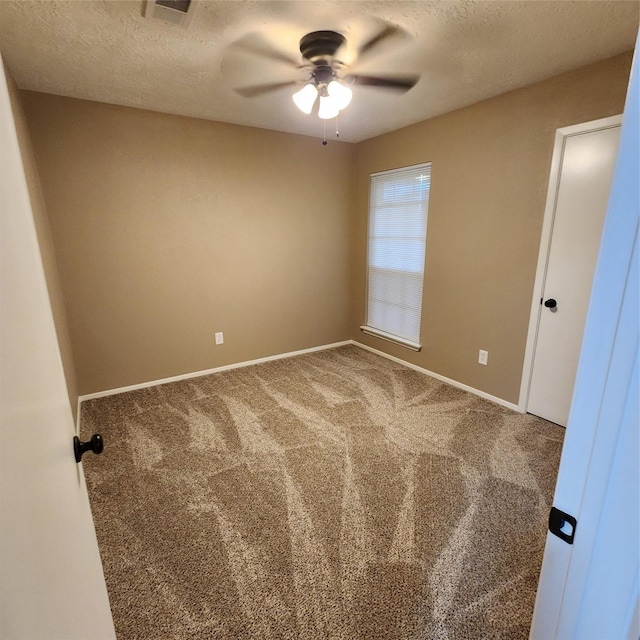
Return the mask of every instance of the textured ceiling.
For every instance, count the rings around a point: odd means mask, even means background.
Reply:
[[[200,0],[189,29],[144,18],[143,0],[93,0],[0,1],[0,51],[19,88],[320,137],[324,124],[315,116],[301,114],[291,102],[291,87],[249,99],[236,94],[233,87],[301,79],[299,69],[249,51],[265,47],[301,61],[297,42],[307,32],[329,28],[345,34],[349,44],[345,55],[351,70],[366,74],[420,73],[418,86],[403,94],[356,86],[352,103],[340,117],[341,139],[353,142],[363,140],[614,55],[633,48],[638,27],[639,3],[635,1],[428,1],[230,1]],[[357,48],[387,25],[400,27],[405,35],[387,39],[366,59],[356,60]],[[334,122],[327,122],[327,134],[333,132]]]

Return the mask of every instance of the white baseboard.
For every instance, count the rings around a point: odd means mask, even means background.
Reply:
[[[517,404],[512,403],[497,397],[436,373],[432,372],[421,367],[385,353],[362,343],[352,340],[350,343],[398,363],[432,377],[455,387],[469,392],[499,405],[513,410],[520,413],[524,413]]]
[[[352,340],[347,340],[339,342],[300,350],[256,359],[222,366],[200,371],[178,375],[166,378],[128,386],[79,396],[78,401],[78,417],[80,414],[80,406],[83,401],[93,399],[100,398],[145,388],[147,388],[169,383],[203,376],[224,371],[235,369],[277,360],[352,344]]]
[[[136,390],[188,379],[199,377],[225,371],[296,356],[352,344],[415,370],[458,388],[469,392],[490,401],[523,414],[519,406],[454,380],[428,370],[353,340],[347,340],[339,342],[256,359],[222,366],[200,371],[178,375],[166,378],[79,396],[78,403],[76,432],[79,433],[81,403],[86,400],[100,398]]]

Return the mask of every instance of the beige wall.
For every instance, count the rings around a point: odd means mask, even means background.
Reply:
[[[632,57],[628,53],[359,144],[356,153],[355,212],[352,234],[353,258],[352,336],[358,341],[505,400],[517,404],[555,128],[622,113]],[[358,327],[365,322],[366,254],[369,173],[431,161],[433,165],[422,317],[422,352],[415,353],[361,332]],[[478,349],[489,350],[489,366],[477,365]]]
[[[317,139],[35,93],[22,93],[41,178],[61,274],[81,395],[343,340],[349,339],[349,233],[354,145],[331,142],[326,148]],[[214,346],[214,331],[224,331],[225,345]]]
[[[8,70],[5,68],[9,93],[27,184],[49,295],[71,408],[75,419],[77,415],[78,392],[75,367],[62,292],[47,213],[40,186],[40,182],[26,121],[18,90]]]
[[[342,340],[349,337],[505,400],[517,402],[555,128],[621,113],[632,54],[626,54],[356,145],[330,143],[325,149],[317,139],[34,93],[22,93],[56,249],[81,395]],[[360,332],[365,310],[367,200],[369,173],[429,161],[433,163],[423,314],[422,352],[414,353]],[[476,364],[479,348],[489,350],[489,367]],[[214,346],[213,332],[224,331],[225,345]]]

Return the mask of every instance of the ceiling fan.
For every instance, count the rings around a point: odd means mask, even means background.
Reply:
[[[286,62],[298,69],[304,69],[307,75],[303,81],[295,80],[236,88],[236,92],[245,97],[254,97],[287,87],[303,84],[303,87],[292,96],[295,104],[302,112],[310,114],[319,97],[318,116],[323,119],[333,118],[351,102],[352,92],[350,86],[362,86],[404,92],[412,88],[420,80],[418,75],[373,76],[349,73],[347,65],[340,58],[340,52],[346,48],[347,40],[343,35],[334,31],[316,31],[307,34],[300,39],[299,47],[303,60],[302,65],[278,52],[262,48],[258,49],[252,48],[252,52],[280,62]],[[358,48],[357,61],[361,61],[384,41],[402,33],[398,27],[387,26]]]

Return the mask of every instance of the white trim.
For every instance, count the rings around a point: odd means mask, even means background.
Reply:
[[[519,411],[518,406],[514,404],[462,383],[433,372],[383,352],[364,344],[352,340],[351,343],[359,347],[403,365],[407,367],[432,377],[438,380],[483,398],[501,406],[508,408],[515,411]]]
[[[347,340],[330,344],[318,346],[286,353],[269,356],[248,361],[226,365],[205,370],[178,375],[166,378],[128,386],[84,395],[79,396],[78,401],[78,422],[80,414],[80,406],[83,401],[93,399],[100,398],[127,392],[174,382],[203,376],[224,371],[240,368],[277,360],[352,344],[352,340]]]
[[[550,248],[556,204],[558,194],[560,174],[565,145],[565,140],[569,137],[588,132],[620,126],[622,122],[622,115],[614,116],[560,128],[556,130],[544,216],[533,292],[519,397],[517,410],[524,414],[527,410],[529,391],[533,369],[533,361],[535,352],[540,314],[540,300],[543,293]]]
[[[374,336],[399,345],[417,352],[422,348],[420,344],[400,337],[367,325],[360,326],[360,330],[367,334]]]
[[[77,401],[77,407],[75,425],[75,435],[80,436],[80,421],[82,396],[78,396]]]
[[[432,162],[428,160],[427,162],[419,163],[414,165],[393,167],[382,171],[371,173],[369,177],[375,177],[391,173],[403,171],[409,171],[421,169],[428,167],[431,168]]]
[[[250,366],[258,364],[348,345],[354,345],[415,370],[458,388],[515,411],[519,410],[516,405],[482,391],[428,370],[354,340],[348,340],[339,342],[266,357],[218,367],[128,386],[79,396],[78,405],[77,434],[79,429],[81,410],[81,403],[87,400],[111,396],[136,390],[203,376],[224,371]]]

